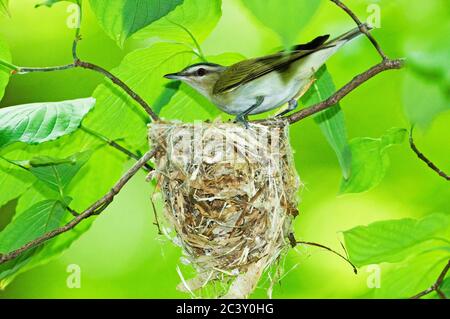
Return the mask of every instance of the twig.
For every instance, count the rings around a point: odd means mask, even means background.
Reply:
[[[377,41],[375,39],[370,33],[365,24],[361,22],[361,20],[344,4],[339,0],[330,0],[346,12],[355,22],[358,26],[361,32],[365,34],[371,42],[376,49],[383,60],[387,60],[388,58],[381,48]]]
[[[404,64],[404,59],[398,59],[392,60],[388,59],[383,61],[364,72],[356,76],[349,82],[344,86],[327,99],[323,101],[294,113],[289,116],[284,117],[291,124],[292,124],[326,109],[333,106],[351,92],[370,79],[380,73],[387,70],[398,69],[402,68]]]
[[[80,129],[104,142],[131,158],[137,160],[141,159],[139,155],[127,149],[116,142],[99,133],[92,130],[84,126],[81,126]],[[145,163],[142,169],[148,172],[150,172],[154,170],[154,169],[150,164],[146,163]]]
[[[357,274],[357,269],[355,265],[345,256],[334,250],[324,245],[318,243],[306,241],[297,241],[294,237],[293,233],[289,233],[289,239],[292,247],[294,247],[298,244],[303,245],[307,245],[321,248],[326,250],[336,255],[344,260],[349,264],[350,264],[353,269],[354,273]]]
[[[3,255],[0,255],[0,265],[17,257],[23,253],[46,242],[51,239],[76,227],[82,221],[94,215],[98,215],[112,202],[114,198],[134,175],[154,156],[156,149],[153,149],[144,154],[140,160],[133,165],[119,180],[112,188],[110,191],[84,211],[77,216],[64,226],[55,229],[31,241],[19,248],[13,251]]]
[[[418,299],[434,291],[438,294],[440,298],[444,299],[448,299],[447,298],[444,293],[440,290],[440,287],[444,280],[447,274],[450,269],[450,260],[448,260],[447,264],[441,272],[437,279],[433,285],[427,289],[409,298],[412,299]]]
[[[440,169],[419,150],[416,146],[413,139],[413,131],[414,127],[412,125],[410,132],[409,143],[411,148],[415,153],[419,159],[426,163],[429,167],[439,175],[448,181],[450,180],[450,176],[448,175]]]

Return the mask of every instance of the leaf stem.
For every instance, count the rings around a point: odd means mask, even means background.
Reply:
[[[5,67],[10,70],[14,72],[12,73],[16,73],[19,69],[20,68],[16,66],[9,62],[2,59],[0,59],[0,65]]]

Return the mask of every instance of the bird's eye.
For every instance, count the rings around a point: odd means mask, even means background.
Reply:
[[[204,76],[206,74],[206,70],[203,68],[199,68],[196,73],[197,73],[198,76]]]

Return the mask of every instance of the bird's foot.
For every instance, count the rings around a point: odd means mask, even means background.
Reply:
[[[293,99],[288,102],[288,108],[281,112],[276,115],[275,117],[281,117],[297,108],[298,104],[298,101],[295,99]]]
[[[240,124],[244,125],[244,126],[247,130],[249,127],[248,119],[246,115],[242,114],[238,114],[235,119],[235,123],[240,123]]]

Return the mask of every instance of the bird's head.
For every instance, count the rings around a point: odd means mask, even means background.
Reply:
[[[199,63],[187,67],[181,71],[176,73],[167,74],[163,77],[170,79],[183,81],[207,97],[211,97],[213,90],[214,86],[219,78],[221,73],[227,68],[218,64],[210,63]]]

